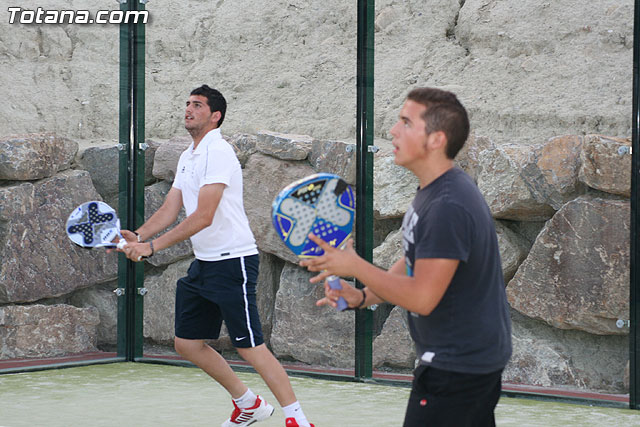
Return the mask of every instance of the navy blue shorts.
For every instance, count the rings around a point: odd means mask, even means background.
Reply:
[[[495,427],[494,410],[500,397],[501,389],[501,378],[502,370],[488,374],[469,374],[447,371],[422,365],[415,369],[412,389],[409,399],[403,427],[451,426],[462,427]]]
[[[258,346],[264,342],[256,302],[256,286],[259,264],[259,255],[253,255],[219,261],[201,261],[196,259],[190,266],[185,277],[178,280],[176,294],[175,333],[176,337],[187,339],[215,339],[219,338],[222,321],[226,324],[232,343],[235,347],[246,348]]]

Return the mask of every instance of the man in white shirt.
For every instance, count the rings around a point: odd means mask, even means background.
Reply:
[[[190,238],[196,260],[191,265],[186,276],[178,281],[176,294],[175,349],[181,356],[197,365],[226,389],[233,399],[234,411],[221,427],[244,426],[266,419],[272,415],[274,408],[261,397],[254,394],[237,376],[223,357],[205,343],[206,339],[217,339],[224,319],[233,344],[242,358],[249,362],[262,377],[284,409],[287,427],[308,427],[313,425],[308,422],[295,396],[286,372],[264,343],[256,303],[256,284],[258,272],[258,250],[243,207],[243,184],[241,168],[232,146],[223,139],[220,130],[226,111],[226,101],[219,91],[204,85],[193,90],[186,104],[185,127],[193,139],[193,143],[182,153],[177,167],[175,180],[163,204],[148,221],[134,232],[123,230],[122,233],[128,243],[124,250],[127,257],[136,262],[174,244]],[[147,241],[176,221],[182,205],[188,216],[171,230],[151,240]]]

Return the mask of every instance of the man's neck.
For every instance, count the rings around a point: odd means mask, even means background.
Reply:
[[[203,138],[211,131],[217,128],[213,127],[209,127],[199,130],[192,130],[194,131],[189,130],[187,131],[191,134],[193,141],[194,147],[194,151],[195,150]]]
[[[411,170],[415,174],[419,181],[421,189],[427,186],[449,170],[454,167],[454,162],[449,159],[444,160],[440,159],[440,160],[430,162],[426,162],[416,170]]]

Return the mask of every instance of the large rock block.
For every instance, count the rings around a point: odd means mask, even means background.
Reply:
[[[554,211],[548,204],[537,202],[531,195],[529,187],[521,176],[521,172],[530,161],[530,148],[510,145],[503,145],[492,150],[486,151],[480,155],[481,170],[477,178],[478,186],[495,218],[512,219],[546,220],[552,216]]]
[[[273,328],[276,296],[279,287],[281,274],[286,262],[276,256],[264,252],[260,252],[260,262],[259,273],[257,281],[257,303],[265,344],[270,345],[271,332]]]
[[[117,280],[109,283],[101,284],[78,290],[68,297],[68,303],[76,307],[83,308],[92,308],[97,310],[99,315],[99,323],[97,326],[97,345],[99,348],[103,346],[112,347],[117,344],[117,322],[118,298],[114,291],[118,286]]]
[[[404,257],[404,251],[402,247],[402,229],[390,233],[379,246],[373,249],[373,263],[377,266],[386,270],[387,270],[396,262]]]
[[[511,383],[558,388],[565,387],[619,394],[629,392],[624,383],[624,374],[628,359],[628,337],[594,335],[580,331],[556,329],[543,322],[526,317],[512,310],[512,330],[513,354],[503,373],[503,381]]]
[[[373,361],[374,367],[380,367],[384,365],[392,367],[407,369],[411,369],[415,367],[416,357],[416,352],[415,345],[410,335],[407,317],[407,311],[396,305],[393,309],[384,324],[381,334],[375,338],[373,345]]]
[[[285,134],[267,131],[262,131],[257,134],[257,142],[256,146],[257,150],[265,154],[284,160],[305,160],[311,151],[313,139],[309,136],[305,135],[299,135]]]
[[[512,230],[525,239],[529,250],[537,238],[537,237],[546,224],[546,221],[498,221],[507,226]]]
[[[152,265],[157,266],[167,265],[192,255],[192,248],[190,240],[188,239],[163,250],[159,251],[152,257],[144,260]],[[165,181],[161,181],[145,188],[145,221],[149,219],[162,205],[168,192],[171,188],[171,184]],[[182,208],[175,223],[168,227],[159,234],[160,235],[170,230],[187,217],[183,208]]]
[[[616,319],[627,319],[629,304],[628,298],[629,274],[629,227],[630,207],[628,202],[581,197],[566,204],[548,223],[539,235],[528,256],[507,286],[507,294],[511,306],[527,316],[542,320],[559,329],[576,329],[596,334],[626,334],[627,332],[616,327]]]
[[[555,210],[559,209],[567,202],[584,193],[586,189],[578,180],[578,173],[580,166],[580,155],[583,143],[582,137],[571,135],[550,138],[547,142],[539,146],[533,146],[532,161],[523,172],[523,176],[531,189],[532,196],[541,203],[547,203]]]
[[[271,206],[275,197],[284,187],[292,182],[315,172],[307,162],[285,162],[261,153],[255,153],[249,159],[244,170],[244,206],[253,232],[260,250],[273,254],[292,263],[297,263],[298,259],[282,242],[274,230],[271,219]]]
[[[581,154],[581,166],[579,172],[580,181],[591,187],[605,192],[629,197],[631,190],[631,156],[623,151],[631,146],[631,140],[615,138],[598,135],[587,135],[584,139],[583,148]]]
[[[308,283],[312,273],[294,265],[286,264],[282,271],[280,286],[276,296],[273,328],[271,338],[271,344],[274,354],[278,357],[290,357],[307,364],[348,368],[353,368],[354,352],[353,334],[355,321],[353,312],[340,312],[328,306],[318,307],[314,303],[324,296],[323,286]]]
[[[0,303],[36,301],[45,298],[60,296],[84,287],[114,279],[117,273],[117,261],[115,253],[107,254],[104,249],[90,250],[77,247],[66,237],[65,226],[68,215],[78,205],[87,201],[101,199],[93,187],[88,172],[68,170],[36,183],[5,187],[0,190],[0,200],[9,201],[15,205],[0,207],[0,277]]]
[[[35,188],[33,184],[29,183],[18,183],[20,184],[0,187],[0,228],[4,224],[8,227],[8,222],[13,218],[24,215],[33,210],[35,201],[34,196],[34,192]],[[8,236],[6,229],[4,233],[0,233],[0,242],[5,243]]]
[[[525,221],[537,221],[549,219],[563,204],[585,192],[577,179],[581,143],[581,138],[568,136],[550,139],[547,143],[534,146],[511,144],[500,145],[493,149],[482,152],[479,157],[481,171],[477,175],[478,186],[486,200],[495,218]]]
[[[334,140],[324,140],[314,139],[312,145],[312,149],[309,155],[309,161],[313,167],[318,172],[322,172],[333,173],[341,177],[348,183],[352,185],[356,185],[356,153],[354,144],[342,141]],[[348,152],[346,147],[351,147],[352,151]]]
[[[225,136],[224,137],[233,147],[237,157],[242,167],[244,168],[248,159],[251,155],[257,151],[256,147],[257,143],[257,137],[254,135],[243,133],[238,133],[240,134],[235,134],[229,137]]]
[[[185,275],[193,259],[185,259],[169,266],[159,275],[150,275],[145,278],[144,285],[148,291],[144,298],[144,309],[143,334],[145,338],[161,344],[173,344],[173,340],[175,336],[174,324],[175,314],[175,295],[177,280]]]
[[[87,148],[81,152],[78,164],[80,168],[89,172],[93,184],[96,189],[103,199],[110,199],[117,195],[119,190],[119,151],[116,144],[93,146]]]
[[[79,168],[89,171],[93,183],[96,189],[103,199],[109,200],[118,194],[119,188],[119,163],[120,151],[115,141],[113,144],[92,146],[85,148],[81,153],[79,161]],[[148,147],[144,152],[145,164],[145,183],[148,184],[154,181],[152,172],[153,168],[155,153],[160,144],[152,140],[146,140]]]
[[[506,284],[513,277],[517,270],[528,254],[529,249],[529,245],[526,239],[516,233],[498,221],[495,224],[501,260],[504,279]]]
[[[471,133],[468,138],[463,147],[455,158],[455,163],[476,181],[480,166],[480,155],[486,151],[495,150],[495,144],[488,138]]]
[[[58,172],[69,168],[78,150],[78,144],[66,138],[60,137],[53,133],[14,135],[0,138],[0,180],[35,180],[49,177]]]
[[[395,218],[402,217],[407,210],[416,194],[419,184],[418,180],[413,173],[402,167],[395,165],[394,160],[394,156],[382,151],[374,156],[374,204],[373,209],[375,218]]]
[[[97,309],[93,308],[78,308],[61,304],[48,306],[42,305],[20,306],[11,305],[0,307],[0,359],[34,357],[51,357],[77,353],[96,351],[96,327],[100,321]]]
[[[153,165],[152,173],[155,178],[172,182],[175,178],[177,165],[181,154],[185,150],[186,150],[193,141],[191,137],[187,135],[188,136],[178,136],[170,139],[170,140],[160,143],[155,153]]]

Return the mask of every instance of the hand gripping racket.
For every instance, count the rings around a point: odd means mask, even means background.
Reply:
[[[319,246],[308,238],[308,234],[312,233],[321,238],[332,246],[340,248],[346,243],[352,233],[355,210],[355,198],[352,188],[337,175],[326,173],[318,173],[294,182],[283,189],[275,198],[272,205],[272,221],[276,231],[287,247],[300,258],[305,258],[321,256],[325,253]],[[341,289],[339,277],[331,275],[327,279],[331,288],[336,289]],[[338,301],[338,310],[342,311],[347,308],[347,303],[341,296]]]
[[[116,247],[121,250],[126,245],[126,241],[120,233],[120,221],[114,209],[104,202],[98,201],[90,201],[82,204],[73,210],[69,216],[66,225],[66,231],[68,236],[73,243],[84,248],[107,247]],[[118,244],[112,242],[117,235],[120,239]]]

